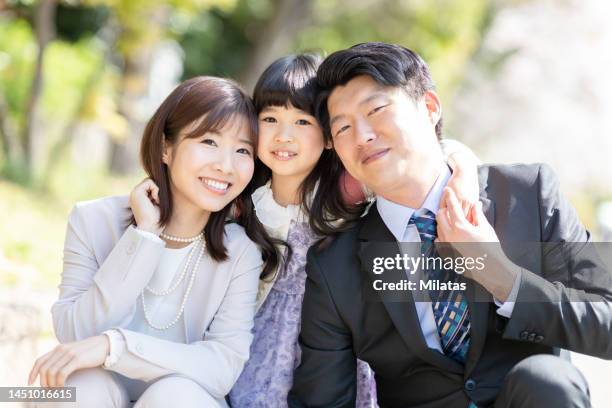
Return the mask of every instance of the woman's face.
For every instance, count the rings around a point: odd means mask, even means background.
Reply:
[[[195,138],[187,138],[183,136],[189,133],[193,124],[183,129],[176,143],[166,146],[164,151],[163,160],[168,166],[174,203],[177,210],[181,206],[190,205],[202,210],[213,212],[221,210],[242,192],[252,178],[254,167],[254,144],[249,132],[249,127],[247,119],[240,116],[228,120],[224,127],[216,132],[210,132]]]

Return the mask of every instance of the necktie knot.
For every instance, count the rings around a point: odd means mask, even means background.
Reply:
[[[414,224],[419,232],[420,238],[423,243],[430,243],[434,241],[437,236],[437,223],[435,218],[435,214],[431,211],[424,208],[422,208],[415,211],[409,220],[408,225]]]

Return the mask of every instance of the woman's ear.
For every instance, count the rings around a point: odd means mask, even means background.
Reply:
[[[172,145],[166,142],[166,138],[164,134],[162,141],[162,162],[168,166],[170,166],[171,162],[172,154]]]
[[[331,140],[328,140],[325,144],[324,148],[327,149],[331,149],[333,148],[333,144]]]

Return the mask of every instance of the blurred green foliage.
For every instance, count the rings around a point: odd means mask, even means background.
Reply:
[[[111,9],[105,5],[93,6],[89,6],[81,4],[71,5],[60,3],[57,8],[55,20],[55,26],[58,39],[61,39],[70,42],[76,42],[84,37],[94,35],[108,23],[111,16]]]
[[[479,46],[483,31],[487,28],[488,14],[492,12],[492,4],[486,0],[471,0],[465,1],[445,0],[411,1],[382,0],[374,2],[360,1],[349,6],[344,2],[330,2],[323,0],[317,0],[314,19],[317,23],[305,29],[297,38],[297,49],[320,49],[329,53],[361,42],[376,41],[397,43],[412,49],[421,55],[428,63],[443,99],[449,98],[461,79],[467,62]]]
[[[40,121],[44,122],[46,146],[42,150],[51,149],[54,141],[67,135],[62,134],[70,123],[84,116],[103,124],[116,140],[127,140],[129,116],[121,120],[133,108],[120,110],[124,103],[121,98],[126,91],[144,86],[146,73],[135,63],[160,42],[169,39],[177,41],[183,50],[184,62],[183,79],[204,74],[234,77],[239,80],[248,78],[247,85],[252,87],[252,78],[261,67],[253,66],[256,51],[266,47],[263,36],[279,16],[281,0],[83,0],[59,3],[55,12],[54,22],[56,37],[47,48],[44,58]],[[429,63],[445,103],[451,103],[454,90],[460,82],[467,62],[476,50],[494,7],[488,0],[466,0],[459,2],[452,0],[357,0],[303,0],[310,5],[308,15],[297,17],[308,22],[302,30],[286,30],[278,34],[285,36],[289,47],[285,52],[318,51],[324,54],[365,41],[383,41],[403,44],[422,54]],[[18,12],[0,14],[0,98],[4,98],[9,110],[9,118],[18,137],[25,122],[24,112],[28,101],[36,58],[37,43],[32,27],[37,2],[13,1]],[[44,154],[36,158],[39,162],[49,159]],[[298,21],[289,20],[284,23],[290,27]],[[48,178],[39,172],[34,179]],[[39,170],[46,168],[38,163]],[[88,85],[94,79],[95,86]]]
[[[185,53],[183,79],[204,74],[237,78],[248,63],[249,52],[255,44],[249,33],[259,29],[271,18],[270,4],[269,0],[259,1],[238,0],[237,7],[230,9],[212,8],[210,12],[197,15],[182,31],[177,27],[178,40]]]
[[[47,117],[42,119],[48,121],[56,120],[63,121],[70,119],[75,111],[83,89],[88,79],[102,62],[101,46],[94,38],[84,38],[73,44],[62,41],[55,41],[50,45],[46,55],[44,78],[45,86],[42,99],[43,105],[43,111]]]
[[[34,61],[36,56],[36,45],[31,27],[25,20],[0,20],[0,92],[8,108],[8,112],[15,121],[23,120],[24,105],[29,93],[32,78]]]
[[[311,16],[303,16],[311,21],[306,28],[299,32],[295,32],[291,41],[294,47],[287,52],[316,51],[325,54],[362,42],[379,41],[402,44],[420,53],[429,63],[442,95],[450,97],[461,80],[466,63],[477,49],[494,7],[488,0],[468,0],[460,2],[453,0],[411,1],[383,0],[373,1],[340,1],[314,0]],[[257,44],[258,36],[274,17],[276,2],[271,0],[238,0],[235,7],[223,9],[213,7],[210,11],[197,15],[185,29],[179,37],[179,43],[185,52],[184,79],[204,73],[240,78],[242,73],[249,68],[248,63],[253,47]],[[177,34],[181,34],[181,29],[174,29]]]

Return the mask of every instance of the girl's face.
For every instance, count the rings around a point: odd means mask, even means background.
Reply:
[[[182,130],[177,142],[173,145],[166,145],[162,161],[168,166],[173,197],[176,204],[181,205],[191,205],[199,209],[211,212],[215,212],[221,210],[242,192],[252,178],[254,167],[254,145],[249,133],[249,127],[246,118],[238,116],[229,120],[224,127],[216,132],[210,132],[195,138],[185,138],[193,124]]]
[[[258,156],[261,161],[272,170],[273,175],[286,176],[299,176],[305,179],[316,165],[325,147],[322,131],[315,118],[311,115],[290,105],[286,108],[282,106],[268,106],[259,113],[259,133]]]

